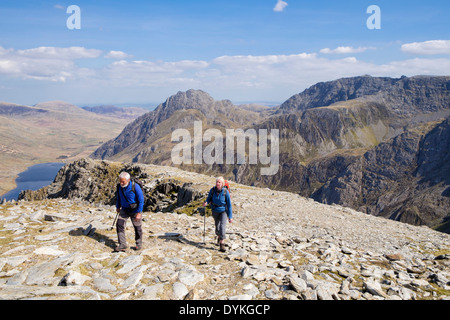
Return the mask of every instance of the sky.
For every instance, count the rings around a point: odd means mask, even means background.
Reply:
[[[361,0],[341,1],[257,0],[193,1],[167,0],[126,1],[120,0],[0,0],[0,101],[29,105],[46,101],[61,100],[78,105],[123,104],[158,104],[179,91],[201,89],[217,100],[228,99],[235,103],[256,102],[277,104],[319,82],[361,75],[395,77],[421,75],[450,75],[450,0],[411,1]]]

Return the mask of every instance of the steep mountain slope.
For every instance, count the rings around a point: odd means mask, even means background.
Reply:
[[[312,195],[315,200],[329,204],[336,203],[355,208],[371,214],[417,225],[425,224],[431,226],[436,227],[445,232],[450,232],[448,221],[449,215],[450,198],[448,194],[450,189],[450,169],[449,165],[450,141],[450,128],[449,118],[431,128],[424,128],[422,132],[408,131],[380,145],[364,154],[353,162],[332,179],[328,180],[321,188]]]

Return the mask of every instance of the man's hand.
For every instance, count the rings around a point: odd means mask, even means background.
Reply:
[[[120,213],[121,208],[120,210],[120,208],[116,208],[116,213]]]
[[[142,215],[140,212],[136,214],[135,219],[137,220],[141,220],[142,216]]]
[[[232,223],[233,221],[232,217],[230,220],[229,218],[229,223]]]
[[[206,202],[204,202],[203,205],[205,207],[209,204]]]

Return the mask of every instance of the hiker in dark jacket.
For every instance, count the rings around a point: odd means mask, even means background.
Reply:
[[[220,247],[220,251],[225,252],[225,246],[224,241],[226,237],[226,224],[227,218],[231,224],[233,220],[232,213],[232,207],[230,195],[228,189],[224,186],[225,184],[223,177],[218,177],[216,180],[216,186],[211,189],[205,203],[202,205],[206,206],[209,204],[211,205],[212,213],[215,223],[215,232],[218,237],[218,243]]]
[[[122,172],[119,176],[119,184],[117,188],[116,196],[117,200],[116,205],[116,210],[119,215],[116,225],[119,245],[113,250],[118,251],[125,251],[127,247],[125,232],[125,228],[127,219],[131,218],[135,233],[136,246],[132,248],[139,251],[142,247],[142,214],[144,203],[144,197],[143,192],[138,183],[131,181],[130,175],[126,172]]]

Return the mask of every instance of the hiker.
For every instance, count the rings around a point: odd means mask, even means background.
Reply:
[[[122,172],[119,176],[119,182],[116,193],[117,200],[116,205],[116,210],[119,215],[116,226],[119,245],[114,250],[117,252],[126,250],[127,246],[125,231],[126,222],[128,218],[131,218],[135,233],[136,246],[131,248],[135,250],[140,250],[142,247],[142,214],[144,203],[144,197],[143,192],[139,184],[131,180],[130,174],[126,172]]]
[[[215,225],[215,232],[218,237],[217,243],[220,247],[220,252],[225,252],[225,246],[224,241],[226,237],[225,235],[226,231],[226,224],[227,218],[231,224],[233,220],[232,215],[232,208],[230,195],[228,190],[225,186],[225,182],[222,176],[216,179],[216,186],[211,189],[207,198],[203,205],[204,206],[211,205],[212,215],[214,219]]]

